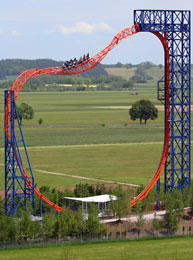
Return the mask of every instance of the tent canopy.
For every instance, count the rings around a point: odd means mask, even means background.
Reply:
[[[87,202],[102,203],[109,202],[113,200],[117,200],[117,197],[113,195],[104,194],[104,195],[93,196],[89,197],[82,198],[70,197],[64,197],[64,199],[72,200],[77,201],[84,202],[89,203]]]

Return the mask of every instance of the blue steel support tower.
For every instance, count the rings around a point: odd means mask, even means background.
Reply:
[[[188,185],[190,185],[190,174],[191,166],[190,168],[191,154],[191,102],[191,71],[190,48],[190,11],[184,10],[134,10],[134,24],[139,24],[142,32],[159,32],[165,36],[166,38],[169,49],[170,75],[170,141],[167,160],[165,166],[165,192],[171,191],[175,188],[181,190]],[[161,99],[164,100],[164,96],[158,95]]]
[[[31,187],[29,187],[25,179],[25,176],[21,173],[23,173],[24,166],[21,158],[20,149],[21,146],[24,147],[24,154],[25,152],[30,174],[28,178],[32,181],[32,185],[34,188],[34,179],[26,147],[23,135],[14,100],[14,91],[9,90],[5,92],[5,110],[7,102],[9,102],[9,110],[7,118],[5,118],[6,123],[5,132],[5,214],[10,216],[14,215],[20,206],[23,210],[29,210],[30,214],[34,214],[34,189]],[[15,131],[15,121],[18,122],[19,131]],[[18,137],[15,136],[17,132]],[[16,120],[13,119],[16,118]]]

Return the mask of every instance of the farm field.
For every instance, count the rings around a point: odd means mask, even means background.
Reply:
[[[129,80],[134,74],[135,76],[135,71],[137,67],[127,68],[125,67],[121,68],[117,68],[113,67],[115,68],[105,68],[106,72],[110,75],[120,76],[127,80]],[[164,74],[164,68],[160,68],[156,66],[157,67],[151,67],[150,69],[146,69],[146,73],[153,78],[151,79],[153,80],[149,80],[148,83],[149,84],[155,88],[156,85],[158,80],[160,80]],[[193,69],[191,69],[191,73],[193,73]]]
[[[142,142],[150,140],[154,136],[154,141],[158,140],[161,141],[163,134],[163,112],[159,112],[159,118],[152,122],[148,121],[148,127],[144,126],[149,134],[145,134],[143,127],[139,127],[139,122],[131,121],[128,112],[128,106],[140,98],[141,97],[131,96],[129,92],[90,92],[77,92],[45,93],[21,93],[18,99],[17,103],[25,102],[32,106],[35,112],[34,119],[28,121],[24,119],[23,126],[23,130],[27,145],[27,146],[50,145],[56,145],[106,143]],[[0,147],[4,147],[3,136],[3,93],[0,93]],[[149,98],[160,105],[156,100],[156,94],[151,91],[143,93],[143,91],[141,91],[142,98]],[[44,120],[42,126],[38,126],[38,121],[40,117]],[[155,129],[155,124],[158,130],[157,132]]]
[[[110,180],[116,182],[123,182],[137,184],[147,184],[155,171],[159,162],[162,147],[161,143],[151,143],[145,144],[125,144],[103,145],[86,145],[74,146],[36,147],[32,147],[28,149],[30,160],[34,170],[35,180],[38,184],[38,186],[45,185],[45,184],[53,187],[72,186],[76,183],[80,183],[80,180],[67,177],[55,176],[44,173],[39,173],[34,169],[45,170],[60,173],[100,179],[105,180]],[[3,178],[3,171],[0,186],[1,190],[4,187]],[[3,158],[3,152],[1,149],[0,153]]]
[[[18,99],[18,103],[25,102],[34,107],[35,115],[34,119],[28,121],[24,120],[22,127],[30,158],[31,163],[34,170],[35,180],[39,187],[42,185],[48,185],[53,187],[68,186],[73,186],[79,182],[97,183],[90,180],[82,180],[64,176],[56,176],[36,171],[36,169],[71,175],[94,178],[101,180],[110,180],[116,182],[123,182],[137,184],[147,184],[156,170],[160,159],[163,145],[163,112],[159,111],[159,118],[153,121],[148,121],[147,125],[139,125],[139,121],[131,121],[128,112],[128,108],[132,103],[141,98],[150,99],[155,104],[160,106],[160,102],[156,101],[156,90],[152,91],[152,87],[141,86],[138,96],[131,96],[129,91],[115,92],[87,92],[21,93]],[[4,164],[4,155],[3,116],[3,93],[0,93],[0,163]],[[0,190],[4,187],[3,179],[4,172],[2,164],[0,167],[2,178],[0,184]],[[39,127],[38,122],[39,117],[43,119],[43,124]]]
[[[122,77],[127,80],[129,80],[135,73],[136,68],[134,67],[130,68],[107,68],[105,69],[109,75],[121,76]],[[146,73],[152,77],[153,79],[152,83],[153,82],[160,80],[164,73],[164,69],[162,67],[161,69],[158,67],[153,67],[149,69],[146,69]]]
[[[171,238],[152,240],[140,241],[126,241],[108,242],[81,244],[74,245],[68,246],[54,246],[39,248],[32,248],[8,250],[0,250],[0,256],[1,260],[18,260],[22,259],[29,260],[34,259],[34,255],[38,260],[50,259],[48,260],[70,259],[83,260],[87,259],[98,260],[118,260],[123,259],[142,260],[172,260],[176,259],[181,260],[186,260],[193,259],[193,237],[181,237],[179,238]]]
[[[142,184],[147,185],[155,172],[159,163],[161,155],[163,144],[158,142],[159,143],[128,144],[96,145],[54,146],[56,147],[49,146],[29,147],[28,151],[35,178],[35,183],[37,183],[39,187],[43,185],[47,185],[53,187],[62,187],[73,186],[79,183],[85,183],[96,184],[96,181],[86,180],[77,178],[69,177],[70,176],[79,176],[89,178],[93,178],[98,179],[100,183],[105,183],[105,181],[121,182],[133,184]],[[3,166],[0,166],[0,179],[1,177],[0,189],[4,189],[4,171]],[[58,176],[43,172],[36,171],[35,169],[62,174]],[[3,158],[3,151],[1,148],[0,153],[0,157]],[[69,175],[68,177],[61,175],[65,174]],[[4,163],[2,159],[0,163]]]

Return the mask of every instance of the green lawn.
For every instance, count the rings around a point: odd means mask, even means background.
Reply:
[[[67,174],[108,180],[139,184],[147,184],[153,175],[157,168],[161,154],[163,143],[163,112],[160,112],[157,120],[153,121],[148,121],[149,124],[140,126],[139,122],[130,120],[127,106],[130,105],[140,97],[149,99],[160,105],[156,98],[156,92],[144,87],[139,90],[139,96],[131,96],[129,91],[105,92],[87,92],[21,93],[18,99],[18,103],[24,101],[31,105],[35,111],[35,118],[29,121],[24,120],[22,129],[29,152],[32,168],[58,172]],[[35,180],[39,186],[45,184],[56,187],[61,186],[71,186],[81,181],[68,177],[45,175],[38,173],[34,170]],[[0,93],[0,106],[1,110],[0,117],[0,163],[4,163],[4,153],[3,149],[4,145],[3,128],[3,93]],[[37,121],[41,116],[44,120],[43,125],[38,126]],[[0,189],[4,187],[3,181],[0,181]],[[1,172],[2,178],[4,174],[3,167]]]
[[[89,92],[33,93],[20,93],[17,103],[26,102],[33,107],[35,112],[34,119],[30,120],[23,120],[23,130],[27,146],[48,145],[56,145],[104,143],[118,143],[156,141],[161,141],[163,138],[163,112],[160,112],[158,119],[148,122],[148,127],[139,127],[139,122],[130,120],[127,107],[140,98],[135,96],[131,96],[129,92]],[[4,147],[3,126],[3,93],[0,93],[0,147]],[[150,98],[159,104],[156,100],[156,94],[151,91],[146,93],[141,90],[141,95],[146,98]],[[43,119],[43,123],[41,127],[38,126],[39,117]],[[128,123],[128,126],[123,126]],[[101,125],[106,125],[105,127]]]
[[[151,143],[146,144],[125,144],[103,145],[87,145],[74,146],[36,147],[32,147],[28,149],[32,168],[73,175],[77,175],[85,177],[109,180],[116,182],[122,182],[138,184],[147,184],[153,175],[158,165],[161,154],[162,147],[161,143]],[[74,186],[75,184],[80,182],[80,179],[74,179],[69,177],[55,176],[42,173],[37,173],[34,169],[35,181],[39,187],[45,184],[53,187],[70,186]],[[4,182],[3,178],[4,172],[2,167],[0,188],[4,188]],[[1,158],[3,158],[3,148],[0,151]],[[22,156],[24,162],[26,166],[24,156]],[[4,163],[2,159],[0,163]]]
[[[38,173],[35,169],[51,171],[63,174],[74,175],[91,178],[96,178],[102,180],[110,180],[115,182],[123,182],[135,184],[142,184],[147,185],[150,180],[153,176],[158,166],[161,155],[163,143],[155,143],[133,144],[123,144],[101,145],[91,145],[59,146],[51,147],[47,146],[43,147],[32,147],[28,149],[29,154],[32,167],[34,169],[35,183],[37,183],[39,187],[43,185],[47,185],[53,187],[73,186],[81,182],[85,183],[98,183],[95,181],[82,180],[64,176],[56,176],[44,173]],[[0,189],[4,189],[4,170],[2,165],[0,168]],[[0,149],[0,157],[3,158],[4,149]],[[23,161],[26,165],[25,160],[23,155]],[[3,163],[3,159],[0,162]]]
[[[22,249],[6,250],[0,250],[0,260],[18,260],[22,259],[29,260],[35,259],[42,260],[46,259],[53,260],[69,259],[74,260],[86,260],[84,259],[93,260],[142,260],[187,260],[193,259],[193,237],[181,237],[179,238],[172,238],[155,240],[137,241],[109,242],[103,243],[99,243],[65,246],[54,246],[50,247]]]

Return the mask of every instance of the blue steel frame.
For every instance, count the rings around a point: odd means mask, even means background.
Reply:
[[[191,75],[190,42],[191,16],[190,11],[184,10],[134,10],[134,24],[139,24],[142,32],[159,32],[165,36],[169,47],[170,63],[170,141],[168,155],[165,167],[165,192],[171,191],[174,189],[183,190],[186,186],[190,185],[191,173],[191,169],[190,165],[191,161],[191,88]]]
[[[169,49],[170,59],[170,142],[167,160],[165,167],[165,192],[171,191],[175,188],[181,190],[188,185],[190,185],[191,135],[191,86],[190,43],[190,11],[174,10],[134,10],[134,24],[139,24],[142,32],[160,32],[166,37]],[[34,189],[28,187],[22,172],[23,165],[19,149],[19,143],[23,143],[31,175],[30,177],[34,188],[34,179],[21,128],[14,100],[14,95],[13,91],[5,91],[5,105],[10,93],[11,99],[11,109],[9,118],[11,127],[11,137],[9,140],[5,132],[5,214],[10,215],[15,214],[19,206],[26,210],[29,202],[33,214],[34,212]],[[18,142],[15,135],[14,116],[15,111],[16,112],[21,138]],[[158,182],[158,193],[160,190],[160,182]]]
[[[20,146],[24,147],[25,155],[26,153],[27,162],[30,172],[29,178],[32,183],[33,188],[34,186],[34,178],[27,151],[20,123],[14,99],[14,91],[6,90],[5,93],[5,107],[8,101],[8,95],[10,98],[10,113],[7,119],[7,125],[9,124],[10,127],[9,138],[5,128],[5,214],[11,216],[15,214],[20,207],[22,210],[29,211],[33,216],[34,212],[34,189],[29,187],[23,175],[22,170],[24,167],[21,157],[20,150]],[[19,136],[18,138],[16,137],[15,126],[15,121],[19,122],[18,123],[19,131],[17,131]],[[13,119],[16,118],[16,120]]]

